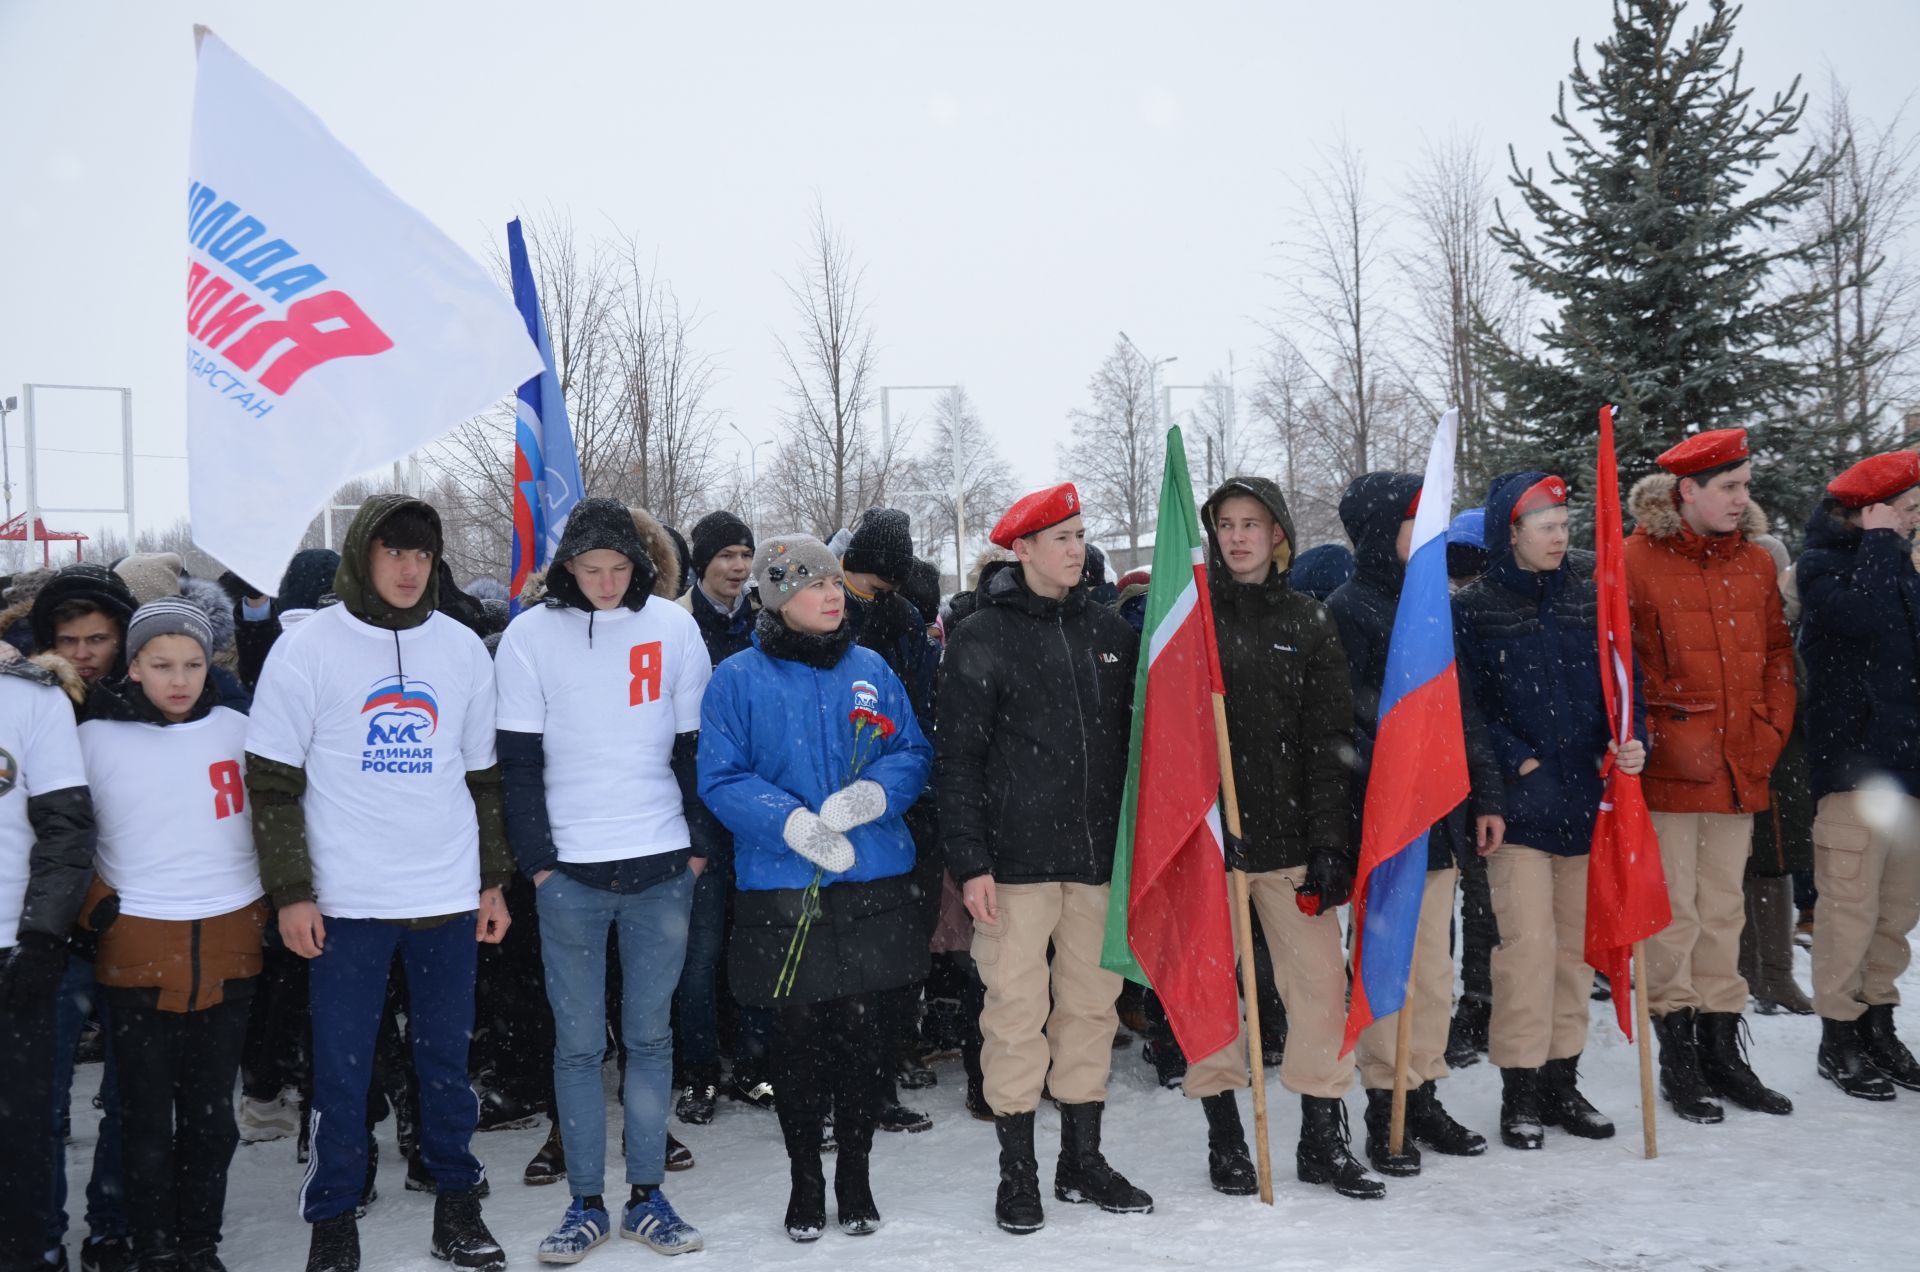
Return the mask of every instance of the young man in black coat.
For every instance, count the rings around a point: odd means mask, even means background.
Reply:
[[[1912,559],[1912,539],[1920,518],[1920,460],[1909,450],[1863,459],[1831,482],[1809,520],[1805,549],[1796,566],[1803,616],[1801,646],[1808,672],[1807,738],[1816,814],[1813,830],[1817,900],[1813,950],[1814,1006],[1823,1023],[1817,1070],[1850,1096],[1879,1102],[1895,1098],[1895,1085],[1920,1091],[1920,1068],[1896,1031],[1897,981],[1910,959],[1908,936],[1920,915],[1920,579]]]
[[[1296,1160],[1298,1178],[1361,1199],[1385,1196],[1384,1184],[1350,1155],[1343,1097],[1354,1081],[1354,1061],[1341,1055],[1348,981],[1337,908],[1350,898],[1358,856],[1347,824],[1354,705],[1340,636],[1325,605],[1291,588],[1289,567],[1296,547],[1291,517],[1277,484],[1261,477],[1234,477],[1215,491],[1201,511],[1210,543],[1209,574],[1243,837],[1227,844],[1228,866],[1246,871],[1252,903],[1273,955],[1276,984],[1290,1023],[1280,1082],[1301,1097],[1302,1125]],[[1234,1195],[1254,1192],[1234,1092],[1249,1085],[1244,1040],[1189,1064],[1184,1093],[1201,1100],[1209,1126],[1209,1172],[1214,1188]]]
[[[1367,1156],[1376,1170],[1396,1177],[1420,1173],[1420,1144],[1447,1156],[1478,1156],[1486,1150],[1485,1138],[1455,1122],[1440,1104],[1435,1083],[1449,1074],[1445,1054],[1449,1031],[1454,967],[1449,942],[1459,862],[1474,855],[1476,846],[1496,847],[1504,833],[1502,786],[1496,762],[1469,696],[1463,693],[1467,755],[1473,797],[1432,828],[1428,838],[1428,873],[1421,905],[1410,1004],[1413,1013],[1410,1040],[1412,1084],[1406,1109],[1406,1134],[1400,1153],[1391,1153],[1389,1135],[1399,1014],[1380,1016],[1358,1037],[1356,1051],[1367,1100]],[[1355,705],[1354,738],[1359,768],[1352,786],[1353,842],[1359,843],[1393,628],[1423,479],[1409,473],[1377,472],[1358,477],[1342,496],[1338,511],[1356,553],[1356,574],[1327,599],[1349,663]]]
[[[1152,1199],[1111,1168],[1100,1153],[1100,1132],[1121,978],[1099,965],[1128,749],[1138,637],[1122,618],[1092,600],[1084,578],[1085,534],[1077,491],[1065,484],[1022,498],[994,528],[992,541],[1014,552],[1018,563],[983,583],[977,609],[953,631],[941,680],[936,746],[940,821],[948,863],[975,924],[972,952],[985,986],[983,1077],[1001,1148],[996,1220],[1004,1231],[1026,1234],[1044,1226],[1033,1139],[1034,1111],[1045,1086],[1062,1109],[1062,1143],[1053,1192],[1061,1202],[1089,1202],[1115,1213],[1147,1213]]]

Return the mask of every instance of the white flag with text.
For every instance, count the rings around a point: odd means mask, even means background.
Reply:
[[[253,585],[272,593],[309,522],[343,481],[397,460],[495,403],[541,369],[541,360],[511,299],[474,259],[377,179],[305,106],[207,31],[201,29],[188,186],[188,419],[191,521],[194,541]]]

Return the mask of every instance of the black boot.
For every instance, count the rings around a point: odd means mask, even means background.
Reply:
[[[1893,1083],[1911,1090],[1920,1090],[1920,1065],[1898,1036],[1895,1026],[1892,1005],[1869,1006],[1856,1025],[1863,1049],[1874,1067]]]
[[[1302,1182],[1331,1185],[1341,1195],[1359,1199],[1373,1199],[1385,1196],[1385,1184],[1370,1174],[1350,1153],[1346,1106],[1343,1100],[1303,1095],[1301,1135],[1297,1152],[1297,1176]]]
[[[1403,1126],[1402,1144],[1399,1153],[1392,1152],[1390,1145],[1392,1090],[1368,1088],[1366,1092],[1367,1106],[1365,1115],[1367,1159],[1376,1172],[1391,1177],[1414,1177],[1421,1172],[1421,1154],[1413,1139],[1410,1126]]]
[[[480,1269],[495,1272],[506,1267],[506,1256],[482,1220],[478,1194],[470,1190],[461,1192],[442,1192],[436,1195],[433,1229],[430,1252],[434,1258],[451,1263],[458,1268]]]
[[[1724,1120],[1724,1110],[1716,1100],[1701,1070],[1701,1060],[1697,1050],[1695,1012],[1682,1008],[1651,1019],[1659,1042],[1660,1093],[1683,1120],[1701,1124],[1716,1124]]]
[[[1015,1235],[1039,1231],[1044,1225],[1044,1215],[1037,1178],[1037,1164],[1034,1145],[1034,1113],[995,1115],[995,1126],[1000,1148],[1000,1177],[995,1206],[996,1223],[1004,1231]]]
[[[1483,1154],[1487,1147],[1486,1138],[1455,1121],[1438,1101],[1436,1085],[1432,1080],[1408,1093],[1406,1128],[1408,1136],[1438,1153],[1449,1156],[1469,1157]]]
[[[984,1083],[982,1078],[970,1075],[967,1080],[964,1106],[969,1115],[976,1120],[990,1122],[994,1120],[994,1115],[984,1096]]]
[[[352,1211],[312,1224],[306,1272],[359,1272],[361,1262],[356,1219]]]
[[[1070,1203],[1090,1203],[1109,1213],[1152,1213],[1152,1197],[1134,1186],[1106,1162],[1099,1146],[1104,1102],[1061,1104],[1061,1149],[1056,1168],[1054,1194],[1057,1200]]]
[[[871,1191],[869,1171],[869,1155],[868,1150],[852,1151],[843,1138],[837,1158],[834,1187],[839,1227],[848,1235],[868,1235],[878,1230],[882,1221]]]
[[[1875,1066],[1866,1054],[1858,1022],[1845,1022],[1822,1018],[1822,1038],[1817,1057],[1817,1069],[1820,1076],[1831,1081],[1846,1095],[1872,1101],[1890,1101],[1897,1095],[1892,1084]]]
[[[1543,1121],[1550,1126],[1556,1126],[1577,1137],[1588,1139],[1604,1139],[1614,1137],[1615,1125],[1591,1104],[1577,1088],[1579,1055],[1566,1058],[1549,1060],[1543,1070],[1544,1098],[1542,1104]]]
[[[1444,1058],[1450,1068],[1463,1068],[1475,1064],[1487,1047],[1491,1001],[1475,997],[1462,997],[1451,1021]]]
[[[823,1127],[819,1117],[803,1113],[791,1103],[778,1107],[777,1113],[790,1168],[790,1196],[784,1223],[785,1232],[792,1241],[804,1243],[818,1240],[824,1231],[826,1219],[826,1187],[821,1158]]]
[[[1258,1191],[1257,1171],[1249,1155],[1235,1095],[1230,1090],[1200,1100],[1208,1125],[1208,1169],[1211,1186],[1220,1193],[1233,1196],[1252,1195]]]
[[[1756,979],[1749,984],[1757,1010],[1763,1014],[1812,1015],[1815,1009],[1794,978],[1793,938],[1796,912],[1792,896],[1792,880],[1783,876],[1775,878],[1749,878],[1748,883],[1749,918],[1748,929],[1754,933]]]
[[[533,1187],[555,1183],[566,1178],[564,1152],[561,1131],[555,1119],[550,1126],[549,1136],[527,1165],[523,1173],[523,1183]]]
[[[1502,1142],[1508,1147],[1519,1150],[1537,1150],[1544,1147],[1542,1073],[1541,1069],[1512,1067],[1501,1069],[1503,1090],[1500,1114]]]
[[[715,1116],[720,1077],[718,1062],[693,1066],[676,1101],[675,1114],[682,1122],[694,1125],[709,1125]]]
[[[1695,1020],[1701,1072],[1707,1086],[1717,1094],[1747,1110],[1779,1115],[1791,1114],[1794,1105],[1786,1096],[1765,1086],[1752,1070],[1746,1057],[1741,1031],[1744,1027],[1743,1017],[1736,1013],[1700,1013]]]

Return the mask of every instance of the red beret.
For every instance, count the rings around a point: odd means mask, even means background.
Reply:
[[[1010,551],[1015,540],[1041,531],[1079,514],[1081,510],[1077,489],[1070,483],[1062,484],[1032,493],[1015,502],[994,527],[989,536],[991,543]]]
[[[1870,457],[1851,466],[1827,485],[1827,492],[1845,506],[1855,508],[1888,501],[1920,483],[1920,454],[1901,449]]]
[[[1517,524],[1525,516],[1531,513],[1565,505],[1568,500],[1568,491],[1564,480],[1557,476],[1547,475],[1522,492],[1515,501],[1510,516],[1510,522]]]
[[[1714,470],[1727,469],[1748,461],[1749,453],[1746,430],[1739,428],[1726,428],[1703,432],[1688,438],[1658,456],[1655,463],[1675,477],[1701,477]]]

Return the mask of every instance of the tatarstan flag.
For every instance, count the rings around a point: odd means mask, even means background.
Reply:
[[[1183,1053],[1195,1060],[1234,1043],[1239,1029],[1239,1005],[1218,800],[1221,782],[1213,700],[1223,690],[1206,576],[1206,541],[1199,525],[1179,428],[1169,433],[1135,691],[1130,758],[1115,856],[1102,965],[1156,990]]]

